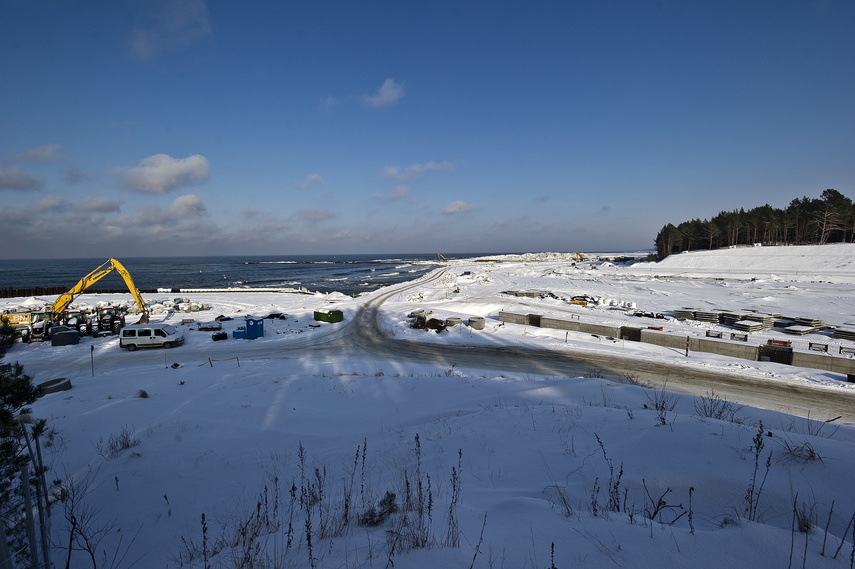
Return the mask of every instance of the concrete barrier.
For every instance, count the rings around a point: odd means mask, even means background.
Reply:
[[[847,374],[855,374],[855,359],[837,357],[829,354],[814,352],[803,352],[793,350],[793,366],[827,370],[836,373]]]
[[[528,315],[517,314],[501,311],[499,314],[499,321],[504,322],[524,325],[528,325]]]
[[[640,329],[640,342],[659,346],[685,350],[688,342],[689,351],[709,353],[752,361],[757,361],[760,347],[742,342],[722,339],[671,334],[656,330]],[[602,324],[584,323],[577,320],[568,320],[531,314],[519,314],[499,312],[499,321],[517,324],[538,326],[544,328],[563,330],[621,338],[624,331],[622,327]],[[840,357],[821,352],[807,352],[793,351],[792,365],[796,366],[829,371],[836,373],[845,374],[849,377],[855,376],[855,359]],[[637,328],[626,328],[635,334]]]
[[[659,331],[647,329],[641,329],[640,334],[641,342],[659,346],[681,349],[685,350],[686,344],[686,336],[680,336],[669,334]]]
[[[733,341],[708,338],[691,338],[689,347],[690,351],[694,351],[710,353],[754,361],[758,360],[758,351],[759,347]]]
[[[602,324],[584,323],[577,320],[566,320],[542,316],[540,319],[540,327],[545,328],[574,331],[618,338],[620,337],[621,327]]]
[[[567,320],[543,316],[540,320],[541,327],[545,328],[575,331],[582,331],[582,323],[577,320]]]

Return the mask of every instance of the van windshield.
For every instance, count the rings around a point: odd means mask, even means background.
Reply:
[[[173,327],[169,325],[166,325],[162,327],[162,330],[167,333],[165,334],[172,335],[177,334],[177,330]]]

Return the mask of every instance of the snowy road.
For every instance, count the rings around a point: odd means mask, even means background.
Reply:
[[[614,353],[552,350],[504,344],[500,345],[468,344],[462,337],[447,343],[435,343],[396,338],[382,328],[380,321],[384,302],[402,294],[441,281],[451,269],[438,269],[421,278],[368,297],[343,324],[314,329],[310,332],[256,342],[189,342],[184,346],[170,350],[143,350],[130,354],[117,348],[117,340],[95,342],[91,360],[89,350],[71,350],[63,362],[63,375],[83,377],[89,375],[93,360],[97,373],[120,374],[131,362],[135,366],[197,365],[209,359],[218,360],[237,357],[249,360],[293,359],[303,361],[308,370],[331,358],[361,361],[395,362],[402,367],[409,363],[428,364],[445,370],[452,367],[495,370],[534,376],[579,377],[594,374],[618,381],[629,375],[674,392],[695,395],[707,395],[712,391],[733,402],[824,420],[840,417],[842,421],[855,423],[855,393],[820,385],[807,385],[779,379],[771,380],[713,369],[699,369],[697,361],[689,358],[685,365],[668,361],[634,358],[615,348]],[[39,353],[18,353],[28,372],[40,381],[57,375],[56,359],[40,359]],[[39,350],[52,349],[45,345],[34,349]]]
[[[339,351],[354,350],[354,354],[367,353],[380,359],[426,362],[445,368],[452,366],[501,370],[534,375],[552,375],[560,377],[579,377],[597,368],[605,378],[620,381],[625,375],[633,375],[658,387],[667,384],[668,391],[696,395],[708,395],[711,390],[733,402],[824,420],[840,417],[843,422],[855,422],[855,395],[838,390],[754,379],[743,375],[694,369],[666,363],[634,360],[617,355],[575,354],[508,346],[488,347],[481,345],[439,345],[392,338],[378,325],[378,313],[384,301],[405,291],[422,286],[427,282],[438,280],[446,273],[442,270],[434,272],[420,280],[397,287],[366,302],[358,311],[356,316],[335,340],[335,349]],[[317,347],[329,350],[329,344]]]

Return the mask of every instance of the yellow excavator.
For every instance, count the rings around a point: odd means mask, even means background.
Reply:
[[[67,292],[61,295],[46,312],[29,312],[29,322],[20,322],[21,333],[26,335],[27,340],[41,341],[49,337],[51,327],[63,323],[71,325],[67,320],[75,322],[74,328],[81,324],[82,318],[65,312],[75,298],[80,295],[93,284],[113,271],[117,271],[122,277],[135,300],[141,312],[139,323],[144,324],[149,322],[149,313],[144,302],[129,273],[119,261],[112,258],[85,276],[73,287]],[[101,325],[111,330],[115,322],[124,322],[124,317],[118,307],[108,307],[103,309],[99,308],[97,321],[100,331]]]
[[[149,320],[149,313],[144,302],[129,273],[119,261],[112,258],[81,279],[74,287],[59,297],[49,310],[33,311],[0,315],[0,323],[14,327],[25,339],[43,340],[50,327],[62,322],[71,316],[77,320],[82,320],[82,316],[72,315],[65,311],[73,300],[93,284],[108,274],[115,270],[121,275],[134,298],[141,312],[139,323],[146,324]],[[114,307],[104,308],[104,313],[115,313],[118,309]],[[102,316],[99,309],[99,321]]]
[[[145,304],[129,273],[121,263],[112,258],[85,276],[71,289],[59,297],[50,309],[50,319],[52,323],[58,322],[62,317],[66,309],[74,299],[96,282],[113,271],[117,271],[122,277],[142,313],[138,323],[144,324],[149,322],[149,314]]]

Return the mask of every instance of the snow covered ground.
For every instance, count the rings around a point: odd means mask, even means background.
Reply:
[[[392,338],[430,344],[544,348],[574,354],[611,354],[630,361],[666,362],[692,369],[719,370],[849,396],[855,389],[844,374],[695,353],[688,358],[680,350],[498,322],[498,311],[541,314],[615,325],[657,326],[687,336],[730,328],[673,318],[673,310],[683,308],[751,310],[821,318],[834,327],[853,323],[855,245],[745,248],[675,255],[660,263],[616,263],[601,256],[580,263],[567,254],[536,254],[452,262],[417,282],[354,299],[342,296],[259,293],[197,293],[180,295],[211,306],[209,311],[155,315],[185,330],[186,344],[175,349],[125,352],[114,338],[83,338],[78,346],[16,345],[5,359],[20,361],[37,382],[57,377],[70,377],[73,389],[42,397],[32,408],[59,432],[50,445],[51,475],[82,498],[76,518],[89,520],[89,532],[104,530],[97,555],[125,554],[118,566],[153,567],[648,567],[848,567],[853,550],[855,426],[849,416],[833,422],[751,407],[603,379],[595,368],[577,378],[516,372],[403,358],[385,359],[369,347],[349,350],[360,308],[377,299],[380,328]],[[231,334],[245,315],[265,316],[275,311],[288,317],[264,320],[264,338],[215,342],[197,324],[221,315],[233,318],[222,324]],[[440,333],[410,329],[408,313],[420,308],[438,318],[484,316],[485,330],[459,326]],[[809,342],[828,344],[832,353],[852,345],[824,331],[796,338],[775,329],[751,334],[753,344],[784,338],[803,350]],[[51,522],[56,566],[64,566],[68,526],[58,503]],[[346,321],[336,324],[316,323],[313,310],[342,309]],[[387,491],[399,510],[374,526],[359,522],[381,518]],[[569,305],[566,300],[583,294],[601,300],[594,306]],[[127,295],[85,295],[80,301],[127,300]],[[549,291],[543,298],[512,296],[505,291]],[[629,316],[633,310],[663,314],[664,319]],[[72,566],[88,566],[84,552],[74,552]],[[809,531],[792,530],[794,514]]]

